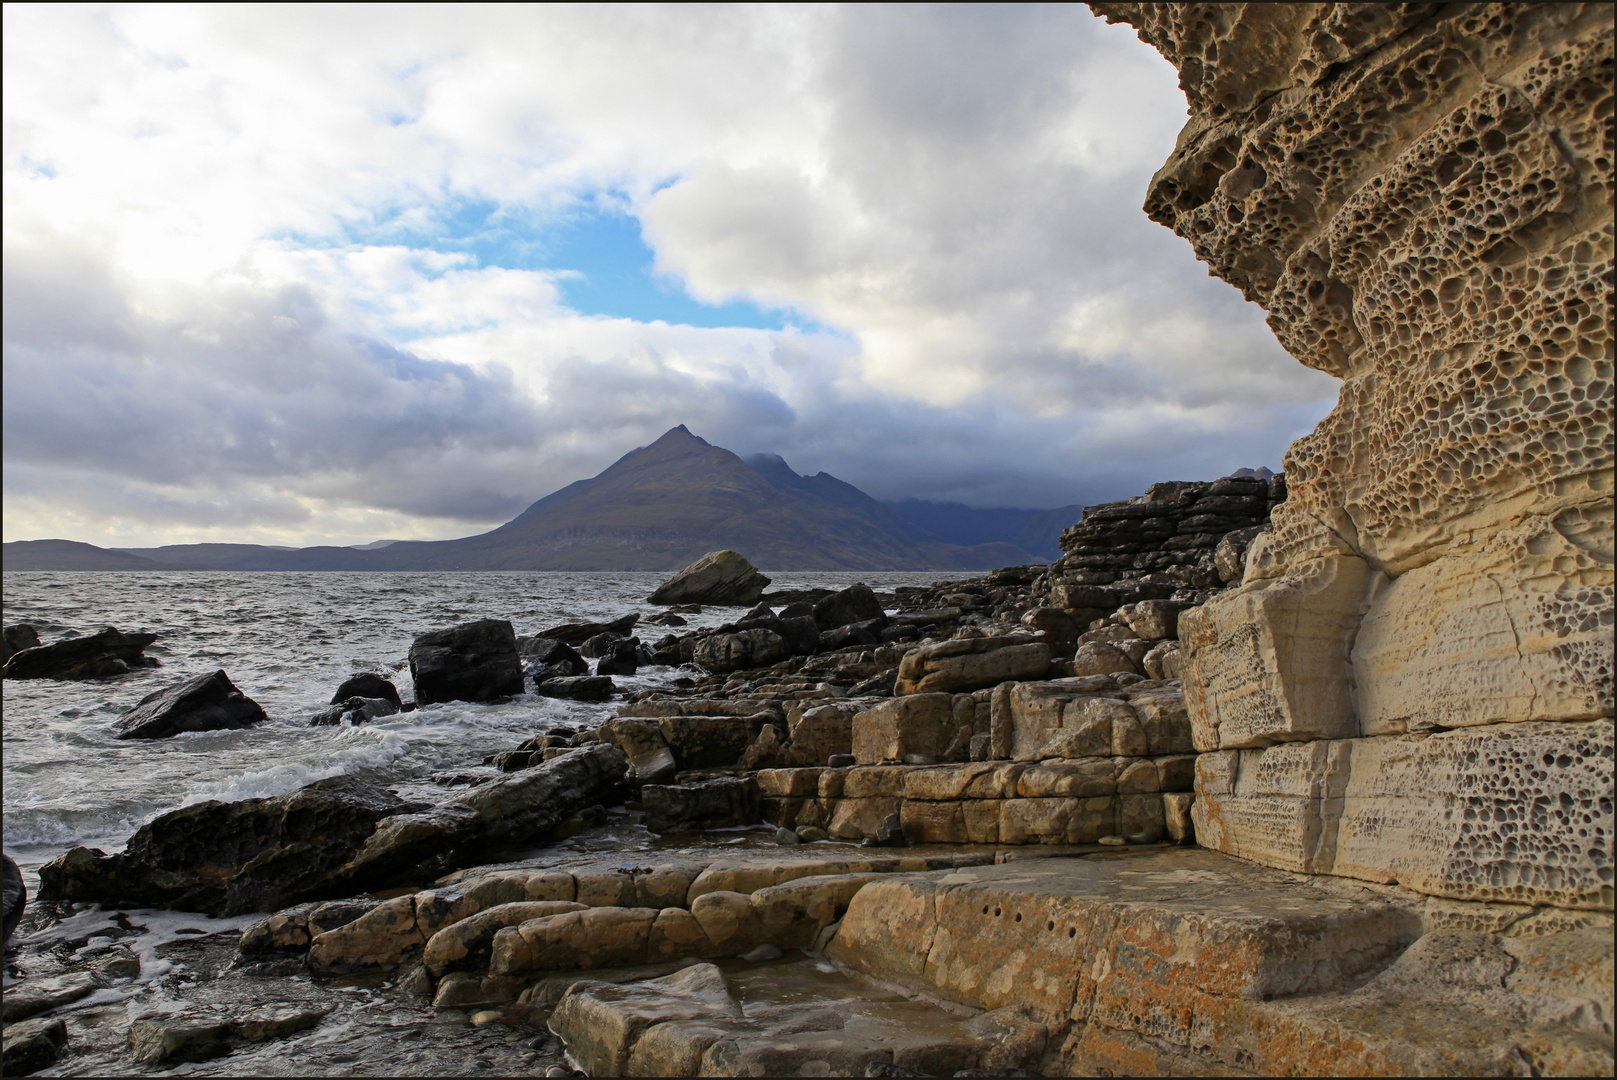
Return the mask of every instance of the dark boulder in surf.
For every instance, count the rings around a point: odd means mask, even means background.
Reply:
[[[356,726],[381,718],[397,714],[401,711],[395,703],[385,698],[369,698],[355,696],[328,707],[311,718],[309,726],[332,726],[344,724]]]
[[[380,823],[355,858],[336,875],[348,892],[380,890],[398,884],[427,883],[450,870],[493,859],[506,852],[544,842],[556,827],[587,807],[622,802],[628,760],[618,747],[597,743],[564,754],[513,775],[485,783],[431,809],[389,817]]]
[[[343,895],[334,885],[334,874],[353,858],[383,819],[421,808],[347,775],[322,780],[284,796],[228,802],[210,801],[168,812],[138,829],[123,852],[112,855],[79,846],[42,867],[39,899],[178,909],[223,916],[282,908],[303,901]]]
[[[10,659],[12,655],[24,649],[40,647],[41,642],[36,629],[29,624],[18,624],[4,628],[3,639],[0,643],[0,665]]]
[[[560,641],[572,646],[579,646],[592,637],[605,633],[627,635],[640,619],[638,613],[632,613],[606,623],[581,623],[563,624],[541,631],[537,636],[541,638]]]
[[[451,701],[485,702],[523,693],[523,678],[514,631],[509,620],[478,620],[416,637],[409,653],[409,666],[416,688],[416,701],[420,705]]]
[[[143,633],[124,634],[111,626],[96,634],[23,649],[11,655],[0,672],[0,678],[13,679],[85,680],[117,677],[135,668],[157,666],[157,660],[143,656],[143,651],[156,640],[157,634]],[[25,636],[19,636],[18,642],[27,640]]]
[[[26,906],[27,892],[17,864],[8,856],[0,856],[3,861],[3,941],[8,942],[13,932],[20,921]]]
[[[251,726],[268,719],[263,709],[234,685],[222,669],[154,692],[143,699],[115,725],[117,739],[149,739],[166,738],[184,732],[236,729]]]
[[[388,700],[396,707],[402,706],[402,701],[398,689],[392,681],[382,676],[368,672],[361,672],[350,677],[339,686],[329,704],[336,705],[352,698],[382,698]]]

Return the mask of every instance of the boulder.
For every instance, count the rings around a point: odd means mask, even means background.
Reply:
[[[960,757],[969,751],[970,726],[965,729],[965,741],[960,740],[954,712],[954,696],[946,693],[925,693],[896,698],[854,716],[852,726],[852,746],[855,759],[860,765],[872,765],[884,762],[904,762],[913,758],[913,764],[930,764],[950,759],[952,750],[958,749]]]
[[[611,678],[606,676],[565,676],[546,679],[537,685],[537,692],[543,696],[595,702],[608,700],[615,691],[616,687]]]
[[[351,862],[333,875],[334,886],[353,891],[374,891],[401,882],[428,878],[548,839],[557,826],[587,807],[621,803],[628,760],[618,747],[596,743],[560,754],[540,765],[475,787],[432,809],[388,817],[377,827]]]
[[[122,853],[110,855],[80,846],[41,867],[39,899],[201,911],[218,916],[279,909],[306,900],[342,894],[346,889],[333,876],[356,854],[380,821],[414,808],[392,794],[346,775],[322,780],[287,795],[230,802],[209,801],[166,813],[138,829]]]
[[[27,624],[18,624],[4,628],[3,638],[0,642],[0,665],[11,658],[13,654],[22,650],[39,647],[41,643],[36,628]]]
[[[361,672],[350,677],[342,683],[334,694],[329,704],[337,705],[351,698],[380,698],[389,701],[396,708],[402,706],[402,701],[396,686],[392,681],[380,675],[368,672]]]
[[[633,629],[640,617],[636,612],[605,623],[576,623],[562,624],[539,632],[537,639],[560,641],[570,646],[580,646],[590,638],[603,633],[626,635]],[[523,642],[533,644],[524,646],[524,655],[531,655],[545,660],[539,651],[542,647],[535,639],[523,638]]]
[[[647,785],[641,789],[641,800],[646,817],[646,827],[658,832],[687,832],[754,825],[762,821],[761,801],[757,783],[752,777],[720,777],[691,784],[679,785]]]
[[[968,691],[993,686],[1008,680],[1038,679],[1049,670],[1052,651],[1048,644],[1007,637],[983,637],[955,639],[913,649],[905,654],[900,664],[893,692],[895,696],[923,693]]]
[[[337,703],[314,715],[310,721],[310,726],[332,726],[346,723],[352,726],[357,726],[379,718],[394,715],[400,711],[395,702],[381,697],[370,698],[355,696]]]
[[[1177,638],[1177,626],[1179,613],[1195,605],[1182,601],[1152,599],[1142,601],[1123,611],[1120,616],[1139,639],[1154,640]]]
[[[133,668],[157,666],[156,660],[143,656],[143,650],[156,640],[157,634],[143,633],[124,634],[111,626],[96,634],[68,639],[24,649],[13,654],[0,671],[0,678],[74,680],[109,678],[124,674]],[[18,642],[27,640],[26,636],[19,635]]]
[[[524,665],[525,673],[531,675],[537,684],[551,678],[589,675],[589,665],[575,649],[561,640],[536,636],[518,639],[518,654]]]
[[[692,662],[715,674],[723,674],[748,668],[769,666],[788,658],[792,653],[786,639],[771,629],[755,628],[733,633],[713,634],[697,640],[692,655]]]
[[[65,1050],[68,1042],[65,1021],[59,1017],[42,1017],[7,1025],[4,1031],[3,1060],[0,1064],[0,1071],[9,1076],[25,1076],[44,1069],[55,1063]]]
[[[1141,673],[1140,666],[1129,655],[1116,645],[1102,641],[1090,641],[1079,646],[1072,661],[1072,672],[1075,677],[1109,674],[1117,672]]]
[[[596,675],[601,676],[632,676],[636,674],[640,660],[640,641],[636,638],[620,639],[613,643],[609,651],[601,657],[596,666]]]
[[[415,682],[417,702],[423,705],[454,700],[482,702],[523,692],[523,678],[513,629],[509,620],[481,620],[418,636],[412,644],[409,654],[410,671]]]
[[[604,631],[587,639],[578,649],[579,654],[584,658],[597,659],[610,655],[616,646],[627,639],[626,635],[608,631]]]
[[[115,724],[118,739],[148,739],[165,738],[184,732],[237,729],[251,726],[268,719],[263,709],[234,685],[222,669],[154,692],[145,697]]]
[[[1251,542],[1261,533],[1269,531],[1269,525],[1249,527],[1228,532],[1222,537],[1214,551],[1215,566],[1220,579],[1224,584],[1239,584],[1244,574],[1247,550]]]
[[[813,605],[813,616],[819,629],[825,631],[850,624],[872,621],[885,621],[885,613],[880,602],[868,586],[859,583],[842,590]]]
[[[662,605],[699,604],[746,606],[756,603],[771,580],[760,573],[742,556],[731,549],[710,553],[677,573],[648,597],[648,602]]]
[[[3,869],[3,937],[0,941],[7,942],[20,921],[25,909],[27,897],[27,891],[17,864],[8,856],[0,856],[0,865]]]
[[[876,645],[881,641],[880,632],[887,622],[884,618],[848,624],[819,633],[817,644],[819,651],[829,652],[851,647],[859,647]]]

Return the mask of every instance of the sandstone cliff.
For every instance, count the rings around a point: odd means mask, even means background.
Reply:
[[[1147,193],[1147,214],[1187,238],[1211,270],[1267,309],[1278,339],[1302,362],[1343,379],[1338,407],[1286,456],[1289,496],[1248,556],[1243,586],[1182,619],[1186,690],[1202,761],[1196,806],[1200,842],[1278,867],[1395,882],[1445,897],[1612,908],[1613,527],[1610,298],[1613,249],[1611,7],[1574,4],[1093,4],[1098,14],[1128,23],[1179,68],[1192,117]]]

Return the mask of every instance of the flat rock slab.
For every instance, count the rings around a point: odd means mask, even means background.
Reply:
[[[1023,1007],[1051,1028],[1067,1031],[1060,1052],[1064,1069],[1141,1074],[1245,1070],[1263,1074],[1502,1074],[1517,1069],[1516,1048],[1531,1041],[1538,1067],[1551,1072],[1611,1069],[1610,996],[1611,940],[1609,926],[1527,940],[1455,930],[1428,933],[1433,917],[1425,899],[1399,890],[1280,872],[1198,849],[1031,861],[887,878],[867,884],[854,898],[827,955],[854,970],[980,1008]],[[1564,962],[1571,974],[1546,998],[1529,982],[1551,965],[1523,958],[1558,951],[1579,959]],[[1459,977],[1477,970],[1464,956],[1493,956],[1498,978]],[[1383,1025],[1376,1017],[1415,1011],[1428,1018],[1415,1025]],[[1472,925],[1484,925],[1499,905],[1468,905]],[[1452,967],[1454,979],[1417,977],[1433,965]],[[1414,945],[1432,952],[1428,962],[1401,961]]]
[[[550,1019],[551,1028],[567,1042],[570,1054],[593,1076],[766,1076],[801,1075],[864,1076],[872,1065],[898,1066],[919,1075],[947,1076],[971,1069],[1002,1071],[1036,1065],[1047,1041],[1046,1028],[1024,1016],[975,1012],[912,999],[814,960],[753,965],[738,961],[696,965],[671,975],[627,984],[580,980],[572,985]]]

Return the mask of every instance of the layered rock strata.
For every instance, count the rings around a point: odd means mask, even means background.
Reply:
[[[1146,197],[1147,214],[1184,236],[1213,271],[1267,309],[1277,337],[1300,361],[1344,380],[1337,409],[1286,454],[1288,496],[1248,555],[1241,586],[1182,618],[1183,672],[1199,750],[1223,754],[1197,791],[1203,841],[1265,862],[1401,883],[1438,894],[1612,907],[1611,718],[1613,714],[1612,290],[1612,23],[1605,5],[1098,4],[1097,13],[1132,25],[1179,68],[1192,117]]]

